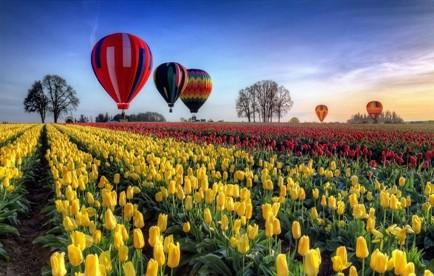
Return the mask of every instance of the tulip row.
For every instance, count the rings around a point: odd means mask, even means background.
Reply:
[[[145,229],[143,213],[145,209],[135,203],[135,197],[141,190],[135,186],[124,186],[119,174],[115,174],[110,182],[105,175],[101,175],[101,162],[87,153],[82,151],[54,126],[48,126],[48,141],[50,148],[47,152],[46,157],[50,165],[56,199],[54,203],[59,222],[63,227],[63,231],[57,235],[63,235],[65,242],[50,258],[51,270],[53,275],[65,275],[69,272],[76,275],[144,275],[156,275],[168,269],[172,270],[178,266],[180,261],[180,248],[179,243],[175,241],[172,235],[166,235],[167,214],[160,214],[158,224]],[[149,233],[148,246],[145,246],[144,231]],[[64,261],[67,254],[67,262]]]
[[[180,140],[219,144],[236,145],[243,148],[252,149],[263,149],[290,153],[295,155],[324,156],[330,157],[336,155],[352,159],[363,159],[371,162],[372,166],[379,164],[387,165],[392,164],[407,165],[413,167],[419,166],[423,168],[432,167],[434,162],[434,133],[427,131],[427,125],[419,128],[412,126],[365,126],[304,124],[299,127],[295,125],[245,124],[223,124],[219,123],[209,124],[181,123],[111,123],[103,124],[99,123],[89,125],[119,130],[123,130],[161,137],[174,137]]]
[[[17,229],[12,225],[17,224],[17,214],[26,211],[27,204],[24,198],[23,176],[27,174],[31,168],[27,168],[31,158],[34,154],[38,144],[41,130],[41,126],[18,125],[8,126],[7,131],[4,126],[0,127],[5,130],[0,139],[6,141],[10,139],[15,139],[0,148],[0,237],[2,239],[5,235],[12,234],[18,234]],[[0,242],[0,257],[6,257],[7,253]]]
[[[139,208],[147,207],[145,211],[151,222],[165,225],[166,233],[172,233],[180,243],[186,260],[181,266],[183,270],[204,273],[218,270],[219,274],[250,273],[257,271],[267,274],[288,270],[314,275],[319,272],[321,260],[335,254],[332,268],[321,267],[323,273],[348,271],[353,275],[358,268],[361,273],[381,272],[380,265],[376,266],[379,256],[394,255],[395,249],[409,257],[408,273],[424,271],[424,260],[429,260],[430,256],[422,256],[421,249],[431,252],[432,244],[425,245],[433,228],[432,207],[434,203],[434,187],[429,180],[433,178],[430,171],[417,172],[388,168],[376,169],[356,163],[347,163],[345,159],[309,161],[297,163],[282,156],[268,153],[249,153],[236,148],[181,142],[171,139],[161,139],[122,132],[74,126],[57,127],[75,142],[101,160],[100,170],[116,183],[116,187],[129,189],[133,201]],[[349,244],[348,249],[353,251],[361,237],[367,242],[366,250],[373,253],[362,258],[352,257],[353,266],[349,266],[341,244]],[[303,226],[303,237],[291,228],[297,229],[297,224]],[[394,261],[388,260],[388,270],[394,269]],[[370,265],[365,271],[365,260],[369,256]],[[116,211],[116,200],[110,199]],[[169,214],[169,218],[161,216],[157,213]],[[310,248],[311,240],[317,249]],[[288,250],[293,253],[279,255]],[[270,269],[274,262],[276,270]]]
[[[2,124],[4,125],[0,125],[0,146],[2,146],[6,144],[23,133],[23,132],[31,126],[27,125],[7,124]]]

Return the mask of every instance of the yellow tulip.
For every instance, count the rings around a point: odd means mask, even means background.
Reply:
[[[146,276],[157,276],[158,272],[158,262],[152,258],[148,261],[146,273]]]
[[[167,265],[171,268],[175,268],[179,265],[180,259],[180,246],[178,242],[176,244],[172,243],[169,244],[168,255]]]
[[[143,214],[139,211],[135,211],[133,216],[134,226],[136,228],[143,228],[144,226],[144,221]]]
[[[375,229],[376,221],[375,217],[368,217],[366,224],[366,231],[371,232],[372,232],[373,229]]]
[[[311,249],[307,251],[305,255],[304,268],[304,272],[305,272],[307,276],[314,276],[318,275],[321,262],[321,256],[319,248],[315,248],[317,249]]]
[[[99,256],[99,260],[100,266],[103,266],[105,270],[106,274],[107,273],[111,272],[112,268],[112,263],[110,251],[103,251]]]
[[[164,232],[167,228],[167,223],[168,215],[166,214],[160,214],[159,213],[158,220],[157,224],[160,229],[160,232]]]
[[[67,271],[66,271],[64,258],[65,254],[64,252],[55,252],[51,255],[50,260],[50,262],[52,274],[54,276],[63,276],[67,274]]]
[[[159,239],[160,237],[160,228],[157,226],[151,226],[149,229],[149,236],[148,243],[153,247]]]
[[[262,207],[262,216],[264,220],[266,220],[271,216],[273,216],[273,212],[271,204],[270,204],[266,203],[268,204],[262,204],[261,209]]]
[[[160,202],[163,201],[163,194],[160,190],[160,192],[158,192],[155,194],[155,198],[156,202]]]
[[[237,244],[237,250],[242,254],[246,254],[250,249],[249,239],[247,235],[248,234],[244,234],[238,239]]]
[[[227,231],[228,229],[229,219],[226,214],[224,215],[223,215],[219,223],[220,223],[221,227],[221,228],[223,231]]]
[[[409,262],[405,267],[405,269],[402,275],[407,276],[411,275],[415,275],[415,266],[413,262]]]
[[[381,191],[380,194],[380,203],[381,207],[386,208],[388,208],[390,204],[390,197],[389,193],[385,191]]]
[[[337,211],[338,215],[343,215],[345,212],[345,207],[346,207],[344,202],[341,200],[340,199],[337,203]]]
[[[205,208],[204,211],[204,215],[203,213],[204,218],[204,222],[209,225],[212,223],[212,217],[211,212],[209,208]]]
[[[95,244],[99,244],[101,241],[102,236],[102,232],[99,230],[95,230],[92,235],[93,240]]]
[[[119,195],[119,206],[123,207],[127,204],[125,191],[122,191]]]
[[[83,233],[79,231],[73,231],[70,236],[72,243],[79,248],[81,249],[79,250],[84,250],[86,247],[86,235]]]
[[[425,270],[423,275],[426,276],[434,276],[434,273],[429,270]]]
[[[336,198],[334,196],[330,196],[328,199],[328,207],[333,210],[337,209],[337,207]]]
[[[123,264],[123,266],[124,276],[135,276],[136,274],[136,273],[133,263],[130,261],[129,261]]]
[[[74,220],[75,219],[70,218],[69,216],[65,216],[63,219],[63,223],[64,229],[68,232],[72,231],[77,228],[77,226]]]
[[[280,221],[277,217],[273,218],[273,234],[275,235],[279,235],[281,232],[281,228]]]
[[[388,256],[377,249],[371,254],[370,266],[373,270],[374,271],[379,273],[383,273],[387,270],[388,264]]]
[[[224,192],[219,192],[217,196],[216,202],[216,206],[217,210],[224,210],[225,206],[226,198]]]
[[[401,187],[405,185],[406,181],[406,180],[402,175],[399,179],[399,186]]]
[[[116,219],[111,210],[112,209],[107,209],[105,213],[105,228],[109,230],[113,230],[116,227],[117,223]]]
[[[289,273],[287,261],[286,256],[285,254],[278,254],[277,258],[276,259],[276,268],[277,276],[287,276]]]
[[[193,207],[193,200],[192,195],[191,197],[190,195],[186,197],[185,200],[184,204],[186,212],[187,211],[188,211],[192,209]]]
[[[124,242],[121,231],[114,231],[113,234],[113,244],[116,249],[118,249],[125,244],[124,243]]]
[[[420,217],[416,215],[413,215],[412,218],[412,226],[411,226],[415,234],[419,234],[421,232],[422,226],[423,218]]]
[[[185,222],[183,225],[183,232],[185,233],[189,233],[190,231],[190,224],[189,222]]]
[[[142,230],[139,228],[137,228],[133,230],[133,244],[135,249],[142,249],[144,247],[145,243]]]
[[[91,254],[86,256],[85,266],[85,270],[84,275],[87,276],[101,276],[99,261],[98,256],[94,254]]]
[[[399,275],[404,273],[407,262],[406,253],[398,249],[396,249],[392,251],[392,258],[391,256],[392,267],[394,267],[394,271],[396,275]]]
[[[273,222],[273,217],[270,217],[270,218],[266,220],[265,225],[265,234],[267,238],[268,238],[272,237],[274,233],[273,226],[274,225]]]
[[[166,261],[163,244],[162,243],[159,239],[155,244],[153,250],[153,257],[157,262],[159,266],[163,266],[164,265]]]
[[[118,250],[118,256],[120,261],[122,262],[126,262],[128,259],[128,246],[125,245],[121,246]]]
[[[300,238],[297,251],[298,253],[298,254],[304,257],[306,255],[310,248],[310,241],[309,236],[304,235]]]
[[[365,238],[363,236],[359,236],[356,241],[356,256],[359,258],[364,259],[368,257],[369,256],[369,252]]]
[[[69,263],[73,266],[79,266],[83,261],[83,257],[82,252],[80,248],[73,244],[71,244],[67,246],[68,256]]]
[[[120,183],[120,174],[118,173],[117,172],[114,176],[113,183],[117,185],[118,184]]]
[[[313,188],[315,189],[312,189],[312,195],[314,199],[318,199],[319,197],[319,190],[317,188]]]
[[[358,276],[358,274],[357,270],[355,266],[351,266],[349,272],[349,276]]]
[[[298,240],[301,236],[301,227],[299,222],[297,221],[293,221],[291,230],[292,232],[292,237],[296,240]]]
[[[351,264],[347,259],[347,253],[346,248],[345,246],[341,246],[336,249],[336,254],[333,258],[332,256],[333,270],[336,272],[341,272],[349,267]]]
[[[252,224],[254,225],[249,225],[247,226],[247,230],[248,236],[250,240],[254,240],[257,236],[258,234],[259,228],[257,224]]]
[[[167,253],[168,253],[169,248],[170,244],[172,244],[174,241],[173,235],[169,235],[164,238],[163,244],[164,252]]]
[[[131,203],[126,203],[124,207],[123,205],[123,212],[124,218],[128,221],[133,217],[134,213],[134,205]]]

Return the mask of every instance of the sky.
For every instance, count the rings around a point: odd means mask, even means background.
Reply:
[[[161,63],[171,61],[179,62],[188,68],[202,68],[212,76],[213,92],[197,114],[199,118],[230,121],[246,120],[236,116],[235,103],[239,90],[260,80],[273,80],[289,89],[294,103],[293,108],[284,116],[283,121],[295,116],[302,121],[316,121],[314,109],[317,104],[326,104],[330,108],[326,121],[346,121],[352,114],[364,111],[368,100],[381,100],[385,110],[397,111],[405,120],[434,120],[434,0],[308,0],[192,1],[46,1],[0,0],[0,121],[39,121],[39,115],[24,113],[22,102],[32,83],[48,74],[59,74],[76,90],[81,102],[74,115],[84,114],[93,117],[102,112],[117,113],[116,105],[99,84],[91,68],[90,55],[93,45],[105,35],[117,32],[128,32],[139,36],[147,42],[152,52],[154,68]],[[172,113],[168,113],[167,105],[157,91],[151,77],[130,106],[128,113],[153,111],[162,113],[168,121],[178,121],[182,117],[189,118],[189,111],[179,99]]]

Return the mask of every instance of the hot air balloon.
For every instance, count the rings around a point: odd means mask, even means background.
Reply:
[[[166,102],[167,102],[171,113],[172,111],[172,107],[187,85],[188,80],[188,76],[187,69],[180,64],[173,62],[168,63],[164,63],[160,65],[155,69],[154,74],[154,79],[155,85],[157,89]]]
[[[211,78],[208,73],[202,70],[198,69],[188,69],[188,83],[186,88],[181,94],[181,99],[184,103],[189,109],[191,113],[197,113],[200,108],[205,102],[209,96],[212,90],[212,82]]]
[[[95,45],[92,51],[91,60],[93,70],[98,80],[102,86],[117,104],[118,109],[124,110],[129,108],[129,104],[140,91],[148,79],[151,71],[152,63],[152,55],[149,47],[145,41],[134,35],[127,33],[115,33],[106,36],[99,40]]]
[[[316,106],[315,111],[317,116],[321,123],[324,120],[328,113],[328,107],[325,105],[321,104]]]
[[[380,115],[383,109],[381,102],[377,101],[371,101],[367,104],[366,108],[368,113],[370,117],[376,121],[377,121],[378,116]]]

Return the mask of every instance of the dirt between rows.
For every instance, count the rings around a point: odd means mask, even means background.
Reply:
[[[28,211],[18,216],[19,223],[16,227],[19,232],[19,236],[11,236],[1,239],[9,256],[9,261],[0,260],[0,276],[26,276],[41,275],[41,268],[48,265],[50,252],[49,249],[45,248],[38,244],[32,243],[36,238],[46,232],[49,226],[46,225],[47,219],[41,211],[48,204],[48,200],[50,196],[50,189],[45,181],[49,170],[47,161],[44,156],[46,151],[47,145],[46,135],[44,129],[41,140],[42,144],[39,150],[39,161],[36,166],[32,168],[33,180],[30,182],[23,182],[27,191],[26,197],[30,204]]]

